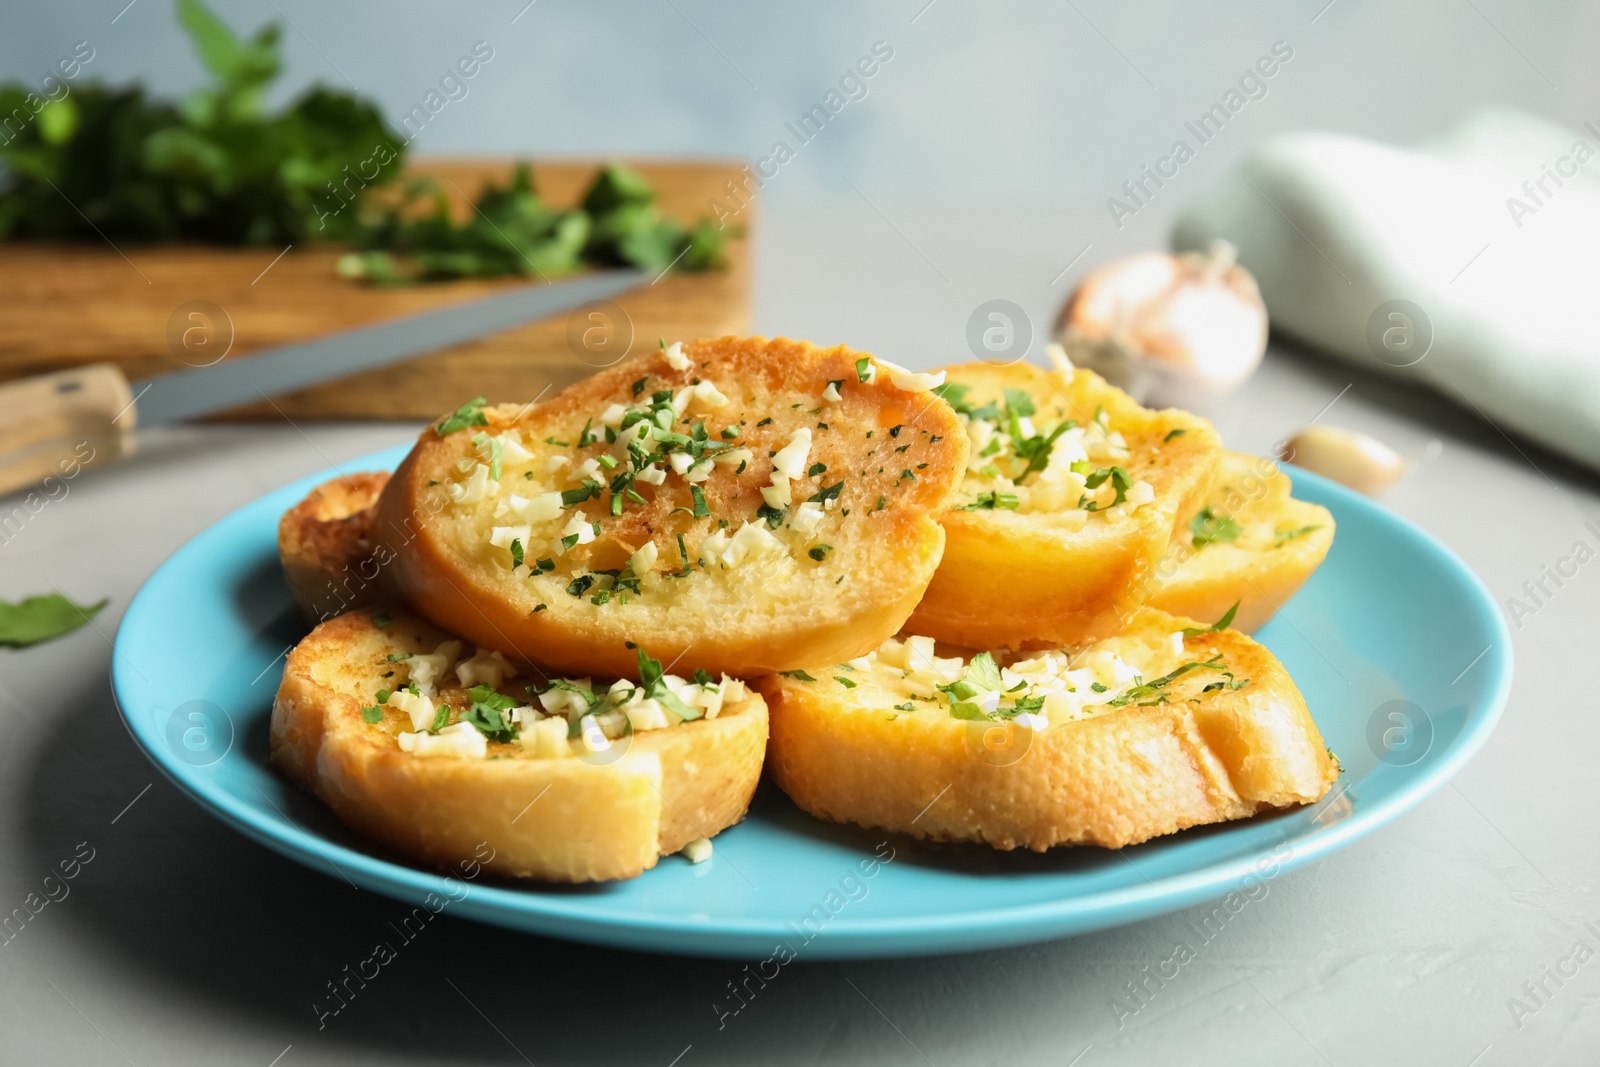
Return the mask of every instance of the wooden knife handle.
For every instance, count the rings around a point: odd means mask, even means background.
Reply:
[[[84,366],[42,376],[0,384],[0,496],[39,484],[49,478],[70,479],[87,465],[100,465],[133,453],[136,416],[131,388],[125,376],[115,365],[107,363]]]

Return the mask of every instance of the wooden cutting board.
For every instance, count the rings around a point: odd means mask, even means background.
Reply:
[[[186,370],[225,348],[227,359],[247,358],[258,350],[487,295],[528,282],[518,279],[474,280],[393,288],[372,287],[338,278],[334,267],[343,250],[332,246],[293,247],[274,263],[280,249],[110,245],[0,244],[0,381],[91,363],[116,362],[131,380]],[[727,269],[695,274],[668,274],[654,284],[616,297],[624,318],[612,323],[586,322],[569,331],[568,314],[537,322],[439,352],[282,396],[228,413],[227,418],[430,418],[479,394],[494,402],[529,400],[548,387],[552,393],[615,360],[616,345],[600,356],[568,338],[591,325],[625,332],[631,322],[633,355],[655,347],[658,336],[670,340],[749,332],[750,242],[754,231],[753,204],[736,216],[745,234],[727,243]],[[743,184],[738,163],[626,161],[649,180],[665,213],[686,222],[707,214],[712,197],[727,203],[726,181]],[[426,159],[413,162],[410,175],[437,177],[461,219],[468,215],[484,181],[509,182],[512,160]],[[534,165],[536,189],[555,206],[575,205],[599,163],[563,161]]]

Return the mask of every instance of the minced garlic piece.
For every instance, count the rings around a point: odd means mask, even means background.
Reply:
[[[562,718],[547,718],[523,725],[518,740],[524,751],[538,758],[559,758],[573,755],[568,738],[568,722]]]
[[[386,702],[387,706],[393,707],[409,716],[414,731],[426,731],[431,725],[435,716],[435,708],[431,700],[425,695],[414,694],[407,689],[397,689],[390,693]]]
[[[453,666],[462,649],[462,641],[448,640],[438,644],[433,653],[414,655],[405,662],[409,675],[409,681],[415,684],[424,695],[433,696],[438,682]]]
[[[449,484],[446,491],[455,504],[471,504],[480,502],[487,497],[490,478],[489,467],[481,463],[473,463],[471,473],[465,482]]]
[[[931,390],[945,383],[946,372],[942,370],[931,373],[917,373],[880,358],[876,362],[889,372],[891,383],[897,388],[907,391],[918,391]]]
[[[680,852],[691,864],[699,864],[711,858],[713,851],[713,844],[708,838],[702,837],[689,842]]]
[[[396,737],[401,750],[419,757],[434,757],[438,756],[482,759],[487,757],[487,738],[468,722],[457,722],[440,730],[432,735],[425,732],[401,733]]]
[[[691,361],[683,352],[681,342],[675,342],[666,348],[665,357],[670,367],[676,371],[687,370],[691,365]]]
[[[788,443],[772,457],[775,471],[791,479],[797,479],[803,476],[812,442],[812,431],[807,426],[796,430]]]
[[[693,396],[696,401],[708,407],[717,408],[724,406],[728,403],[728,399],[710,380],[703,380],[693,387]]]
[[[517,670],[500,652],[478,648],[473,657],[457,664],[455,670],[458,680],[465,689],[477,685],[486,685],[492,688],[498,687],[505,678],[516,676]]]

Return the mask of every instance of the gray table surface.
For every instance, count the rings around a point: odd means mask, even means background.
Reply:
[[[1600,851],[1589,815],[1600,805],[1592,655],[1600,627],[1599,577],[1587,567],[1515,633],[1516,683],[1503,720],[1487,747],[1453,782],[1403,818],[1329,858],[1281,878],[1138,1017],[1120,1028],[1107,1002],[1143,966],[1168,954],[1186,919],[1182,913],[1071,940],[950,958],[794,965],[791,976],[719,1031],[713,1007],[730,972],[728,963],[639,955],[529,937],[445,916],[324,1030],[310,1004],[402,906],[281,858],[227,829],[180,795],[132,745],[109,695],[110,638],[133,592],[173,550],[228,511],[283,483],[410,437],[414,426],[281,424],[181,427],[146,434],[139,456],[114,470],[89,471],[0,548],[0,596],[11,599],[54,586],[82,600],[112,599],[93,627],[33,650],[0,653],[0,912],[16,906],[85,841],[94,854],[69,889],[0,949],[0,1062],[140,1064],[486,1063],[695,1065],[731,1063],[1080,1064],[1185,1062],[1253,1064],[1593,1064],[1600,1046],[1600,962],[1556,982],[1545,976],[1581,942],[1600,949]],[[1045,320],[1072,281],[1057,278],[1098,205],[990,206],[884,214],[860,204],[763,220],[757,325],[770,332],[852,343],[917,366],[962,358],[965,317],[980,299],[1007,295]],[[1577,541],[1600,510],[1597,478],[1439,401],[1277,343],[1259,375],[1212,414],[1230,445],[1257,452],[1314,417],[1370,431],[1413,455],[1441,443],[1385,500],[1459,553],[1502,602]],[[1507,1002],[1543,979],[1547,994],[1534,1014],[1515,1019]],[[441,982],[470,983],[475,1009]]]

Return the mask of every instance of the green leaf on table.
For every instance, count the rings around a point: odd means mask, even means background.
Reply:
[[[57,593],[26,598],[15,604],[0,600],[0,646],[18,648],[42,643],[75,631],[89,622],[110,601],[104,600],[92,605],[79,605]]]

